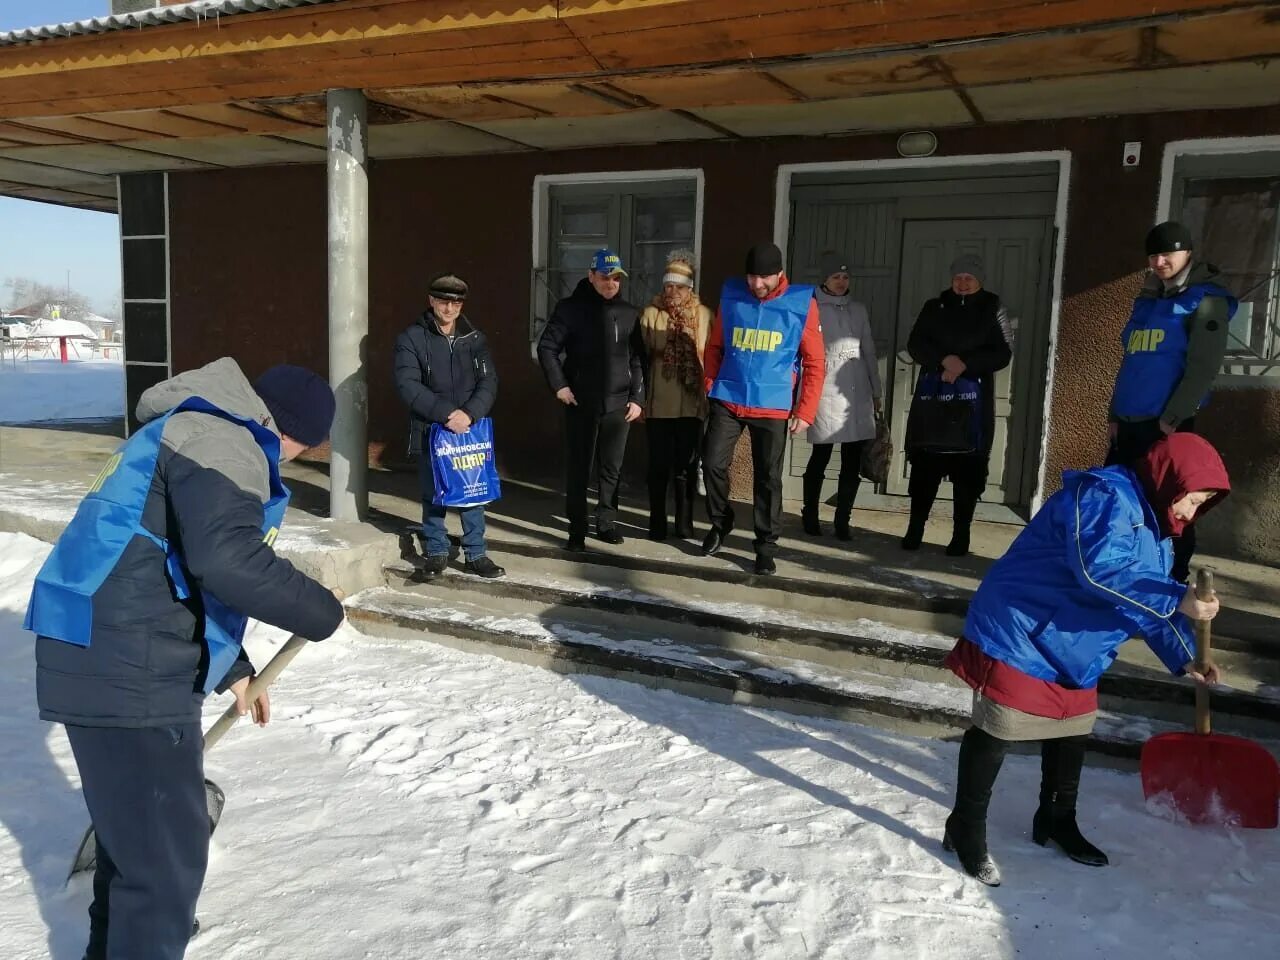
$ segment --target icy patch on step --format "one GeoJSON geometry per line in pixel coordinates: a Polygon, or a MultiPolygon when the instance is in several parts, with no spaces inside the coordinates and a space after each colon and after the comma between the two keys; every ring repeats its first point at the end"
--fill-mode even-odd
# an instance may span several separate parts
{"type": "Polygon", "coordinates": [[[754,655],[749,659],[682,644],[664,637],[618,638],[558,622],[548,623],[533,617],[496,616],[469,612],[460,609],[405,602],[404,595],[385,587],[361,592],[350,599],[349,606],[388,616],[407,617],[420,622],[427,628],[433,623],[463,624],[540,643],[564,643],[596,647],[671,664],[752,676],[774,683],[792,685],[812,685],[855,696],[872,696],[911,706],[948,711],[962,717],[969,709],[971,694],[967,687],[896,677],[884,677],[875,674],[835,671],[802,660],[754,655]]]}
{"type": "Polygon", "coordinates": [[[584,596],[626,600],[678,609],[686,609],[729,617],[760,624],[776,624],[797,629],[845,635],[855,632],[860,636],[907,648],[923,647],[948,651],[955,645],[955,639],[943,635],[909,630],[864,617],[845,621],[808,617],[788,611],[758,605],[708,600],[694,596],[683,597],[678,600],[638,590],[543,578],[533,580],[508,573],[509,581],[532,587],[542,587],[571,592],[584,596]]]}

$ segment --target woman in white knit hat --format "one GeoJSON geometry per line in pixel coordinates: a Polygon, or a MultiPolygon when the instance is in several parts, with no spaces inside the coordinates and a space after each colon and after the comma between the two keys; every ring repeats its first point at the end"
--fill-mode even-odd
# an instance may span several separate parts
{"type": "Polygon", "coordinates": [[[668,256],[662,290],[642,313],[640,325],[647,356],[645,415],[649,458],[648,483],[650,498],[650,540],[663,541],[668,535],[667,487],[673,483],[675,490],[675,536],[682,538],[693,538],[692,509],[697,490],[697,459],[707,407],[703,374],[703,355],[712,322],[712,314],[700,301],[694,289],[693,253],[678,249],[668,256]]]}
{"type": "Polygon", "coordinates": [[[876,420],[881,408],[882,390],[875,347],[866,306],[849,295],[850,275],[846,256],[829,250],[819,258],[824,281],[815,292],[826,351],[826,374],[816,417],[807,434],[812,450],[803,478],[803,528],[808,535],[821,536],[818,509],[821,489],[835,444],[840,444],[840,463],[834,528],[837,538],[847,541],[851,536],[850,518],[860,483],[859,469],[863,447],[876,436],[876,420]]]}

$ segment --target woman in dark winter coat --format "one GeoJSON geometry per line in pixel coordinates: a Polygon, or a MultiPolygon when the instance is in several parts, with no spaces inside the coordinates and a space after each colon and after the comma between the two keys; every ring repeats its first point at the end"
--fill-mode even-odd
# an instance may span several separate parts
{"type": "Polygon", "coordinates": [[[1210,664],[1203,675],[1192,672],[1195,651],[1192,619],[1211,620],[1218,612],[1218,600],[1199,601],[1193,590],[1169,576],[1173,559],[1171,540],[1229,492],[1229,478],[1218,453],[1205,439],[1182,432],[1159,441],[1133,468],[1115,466],[1065,472],[1062,489],[1050,498],[986,576],[971,602],[963,633],[946,664],[974,690],[973,722],[961,745],[955,807],[946,823],[944,845],[958,854],[964,870],[988,885],[999,885],[1001,874],[986,850],[986,815],[993,785],[1010,741],[1042,740],[1042,784],[1031,837],[1041,846],[1053,841],[1075,861],[1096,866],[1108,864],[1107,856],[1083,837],[1076,822],[1076,802],[1086,743],[1097,713],[1097,683],[1126,640],[1139,633],[1172,674],[1188,673],[1200,682],[1218,682],[1217,668],[1210,664]]]}
{"type": "Polygon", "coordinates": [[[942,480],[949,477],[953,485],[953,536],[945,552],[952,557],[968,554],[971,521],[978,500],[986,484],[994,429],[994,374],[1009,365],[1013,354],[1004,330],[1008,317],[997,295],[983,288],[984,264],[978,256],[966,253],[952,263],[952,287],[924,305],[909,337],[908,352],[921,369],[907,432],[906,449],[911,466],[909,488],[911,507],[909,527],[900,544],[904,550],[917,550],[921,545],[927,520],[942,480]],[[933,426],[919,414],[921,384],[932,375],[940,376],[945,383],[954,384],[961,380],[976,381],[982,429],[976,447],[948,449],[949,440],[931,435],[933,426]]]}

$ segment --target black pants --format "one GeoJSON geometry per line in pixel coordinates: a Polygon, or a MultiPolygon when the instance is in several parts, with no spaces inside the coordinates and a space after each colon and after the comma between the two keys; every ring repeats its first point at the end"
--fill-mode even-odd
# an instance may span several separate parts
{"type": "MultiPolygon", "coordinates": [[[[1106,466],[1118,464],[1131,467],[1146,454],[1164,434],[1157,419],[1148,420],[1117,423],[1117,435],[1108,452],[1106,466]]],[[[1182,583],[1189,579],[1190,564],[1195,552],[1196,540],[1194,523],[1185,527],[1181,535],[1173,539],[1174,558],[1171,576],[1182,583]]],[[[1194,432],[1195,418],[1191,417],[1177,428],[1177,432],[1194,432]]]]}
{"type": "Polygon", "coordinates": [[[704,472],[708,517],[713,526],[727,536],[733,527],[734,518],[729,499],[729,469],[737,441],[743,429],[748,430],[752,449],[755,541],[755,552],[761,556],[774,556],[781,529],[783,501],[782,468],[786,445],[787,419],[743,418],[735,416],[724,404],[713,400],[711,404],[704,453],[704,472]]]}
{"type": "Polygon", "coordinates": [[[570,405],[566,410],[567,473],[566,478],[566,508],[570,537],[583,538],[587,533],[587,492],[593,462],[598,458],[598,504],[596,513],[597,533],[613,529],[617,519],[619,478],[629,427],[625,419],[625,408],[607,412],[570,405]]]}
{"type": "Polygon", "coordinates": [[[67,726],[68,737],[82,781],[84,797],[97,839],[97,866],[94,878],[94,898],[90,908],[90,941],[85,955],[88,960],[180,960],[186,951],[207,866],[210,824],[204,785],[201,729],[197,723],[163,727],[133,728],[67,726]]]}
{"type": "Polygon", "coordinates": [[[914,454],[910,456],[911,471],[908,488],[911,501],[911,527],[922,532],[943,479],[949,477],[953,486],[953,520],[955,532],[967,536],[977,503],[986,485],[988,473],[988,453],[974,454],[914,454]]]}
{"type": "MultiPolygon", "coordinates": [[[[861,481],[859,472],[863,449],[870,440],[863,440],[840,443],[840,468],[837,485],[836,506],[837,517],[847,520],[852,510],[861,481]]],[[[826,469],[832,455],[834,444],[813,444],[803,477],[804,510],[816,513],[826,469]]]]}
{"type": "Polygon", "coordinates": [[[675,514],[678,528],[690,518],[697,491],[697,476],[698,448],[701,440],[703,421],[693,417],[657,418],[646,420],[649,462],[648,467],[648,485],[650,504],[650,525],[652,533],[665,531],[667,516],[667,492],[669,483],[673,483],[675,492],[675,514]]]}

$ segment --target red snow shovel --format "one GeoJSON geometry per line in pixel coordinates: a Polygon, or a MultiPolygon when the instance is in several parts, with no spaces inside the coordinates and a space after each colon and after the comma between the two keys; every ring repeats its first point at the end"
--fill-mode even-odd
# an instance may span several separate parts
{"type": "MultiPolygon", "coordinates": [[[[1280,769],[1275,758],[1260,744],[1238,737],[1210,732],[1210,689],[1197,682],[1195,693],[1195,733],[1164,733],[1147,740],[1141,752],[1141,776],[1145,798],[1166,804],[1192,824],[1211,824],[1263,829],[1277,828],[1280,805],[1280,769]]],[[[1210,621],[1196,621],[1196,672],[1204,673],[1210,654],[1210,621]]],[[[1197,573],[1196,595],[1204,601],[1213,596],[1213,572],[1202,568],[1197,573]]]]}
{"type": "MultiPolygon", "coordinates": [[[[309,641],[297,635],[292,635],[250,683],[246,695],[247,702],[252,704],[309,641]]],[[[76,874],[96,869],[96,837],[91,824],[83,837],[68,875],[68,883],[76,874]]],[[[203,750],[206,754],[238,720],[239,716],[233,703],[204,735],[203,750]]],[[[214,781],[206,779],[205,784],[211,835],[216,828],[225,802],[225,795],[214,781]]]]}

